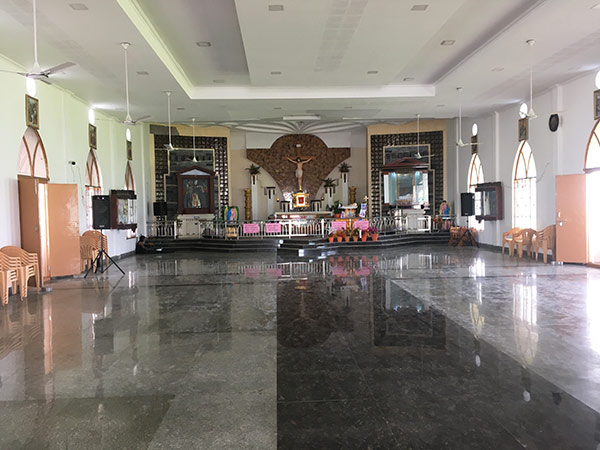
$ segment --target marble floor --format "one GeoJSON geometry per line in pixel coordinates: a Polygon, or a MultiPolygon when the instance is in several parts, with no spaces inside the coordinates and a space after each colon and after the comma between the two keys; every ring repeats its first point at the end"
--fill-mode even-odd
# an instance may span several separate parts
{"type": "Polygon", "coordinates": [[[126,276],[111,268],[107,276],[53,282],[51,293],[32,293],[23,304],[14,295],[0,313],[0,449],[573,449],[600,449],[600,270],[577,266],[548,265],[509,257],[483,249],[421,246],[377,253],[309,259],[277,259],[276,254],[223,255],[194,253],[137,256],[120,261],[126,276]]]}

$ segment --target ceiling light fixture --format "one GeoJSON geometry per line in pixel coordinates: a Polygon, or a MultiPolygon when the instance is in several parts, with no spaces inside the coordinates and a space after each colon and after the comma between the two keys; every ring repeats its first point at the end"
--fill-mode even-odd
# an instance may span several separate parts
{"type": "Polygon", "coordinates": [[[145,76],[149,75],[149,72],[147,71],[137,71],[136,73],[141,76],[145,76]]]}
{"type": "Polygon", "coordinates": [[[414,81],[415,78],[413,77],[406,77],[402,79],[404,80],[402,81],[407,82],[414,81]]]}
{"type": "Polygon", "coordinates": [[[321,119],[320,115],[292,115],[288,116],[283,116],[283,120],[288,121],[316,121],[321,120],[321,119]]]}
{"type": "Polygon", "coordinates": [[[534,110],[533,105],[533,47],[536,41],[534,39],[530,39],[526,41],[526,42],[530,48],[530,53],[529,57],[530,61],[530,98],[529,111],[526,116],[532,121],[538,117],[534,110]]]}
{"type": "Polygon", "coordinates": [[[504,68],[502,67],[495,67],[491,70],[494,72],[500,72],[504,70],[504,68]]]}
{"type": "Polygon", "coordinates": [[[282,72],[280,71],[271,71],[270,74],[273,75],[282,75],[282,72]]]}
{"type": "Polygon", "coordinates": [[[284,6],[280,4],[270,4],[272,5],[268,5],[268,11],[275,12],[279,12],[284,10],[284,6]]]}
{"type": "Polygon", "coordinates": [[[412,6],[411,11],[426,11],[429,5],[427,4],[416,4],[412,6]]]}
{"type": "Polygon", "coordinates": [[[183,107],[177,107],[176,110],[179,111],[183,111],[186,109],[183,107]]]}
{"type": "Polygon", "coordinates": [[[82,11],[90,9],[84,4],[82,3],[70,3],[69,5],[73,10],[78,11],[82,11]]]}
{"type": "Polygon", "coordinates": [[[370,75],[378,74],[380,72],[376,70],[370,70],[366,73],[370,75]]]}
{"type": "Polygon", "coordinates": [[[195,44],[199,47],[205,48],[207,47],[211,47],[211,42],[207,41],[199,41],[195,44]]]}
{"type": "Polygon", "coordinates": [[[454,40],[443,40],[440,45],[445,46],[450,46],[454,45],[456,41],[454,40]]]}

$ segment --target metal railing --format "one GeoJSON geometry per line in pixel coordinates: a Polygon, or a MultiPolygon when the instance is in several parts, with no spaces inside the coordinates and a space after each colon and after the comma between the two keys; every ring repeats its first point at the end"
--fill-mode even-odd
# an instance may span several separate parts
{"type": "MultiPolygon", "coordinates": [[[[260,221],[241,221],[234,223],[228,223],[222,220],[207,220],[188,218],[173,220],[163,220],[151,221],[147,223],[147,232],[149,237],[179,239],[192,239],[202,237],[230,238],[234,239],[245,238],[256,238],[260,239],[271,238],[316,237],[326,238],[332,230],[332,222],[345,219],[330,218],[326,219],[291,219],[260,221]]],[[[417,228],[409,228],[405,217],[377,217],[369,219],[369,226],[374,227],[382,234],[393,234],[401,232],[426,232],[431,231],[431,216],[420,216],[417,228]]]]}

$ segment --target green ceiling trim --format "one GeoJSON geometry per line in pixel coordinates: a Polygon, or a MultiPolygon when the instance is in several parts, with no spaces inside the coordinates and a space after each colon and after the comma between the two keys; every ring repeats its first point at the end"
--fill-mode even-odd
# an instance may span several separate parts
{"type": "Polygon", "coordinates": [[[178,83],[188,96],[191,96],[193,85],[184,70],[173,55],[155,27],[138,2],[138,0],[117,0],[118,3],[144,38],[174,77],[178,83]]]}

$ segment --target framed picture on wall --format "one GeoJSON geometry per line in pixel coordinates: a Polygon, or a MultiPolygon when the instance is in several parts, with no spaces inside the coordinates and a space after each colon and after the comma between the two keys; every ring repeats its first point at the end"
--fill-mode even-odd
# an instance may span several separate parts
{"type": "Polygon", "coordinates": [[[97,131],[95,126],[91,124],[88,124],[88,130],[89,144],[90,148],[97,149],[97,131]]]}
{"type": "Polygon", "coordinates": [[[518,138],[519,142],[526,141],[528,140],[528,118],[523,118],[518,121],[518,138]]]}
{"type": "Polygon", "coordinates": [[[26,94],[25,98],[26,108],[26,125],[34,128],[39,129],[39,100],[26,94]]]}
{"type": "Polygon", "coordinates": [[[600,89],[595,91],[594,92],[594,119],[598,120],[599,118],[600,120],[600,89]]]}
{"type": "Polygon", "coordinates": [[[132,161],[132,143],[131,141],[127,141],[127,160],[132,161]]]}

